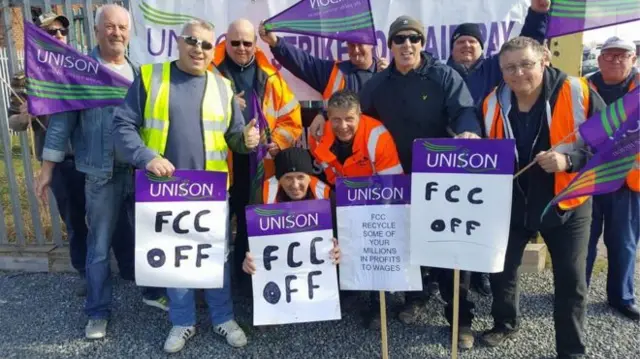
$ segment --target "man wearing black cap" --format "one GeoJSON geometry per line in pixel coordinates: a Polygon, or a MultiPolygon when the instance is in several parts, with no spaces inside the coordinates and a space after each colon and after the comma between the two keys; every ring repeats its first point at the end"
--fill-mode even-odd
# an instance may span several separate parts
{"type": "MultiPolygon", "coordinates": [[[[476,104],[480,103],[499,83],[502,77],[499,65],[498,56],[492,56],[488,58],[483,58],[484,43],[479,26],[474,23],[463,23],[458,26],[452,34],[450,43],[451,55],[447,63],[455,69],[463,77],[476,104]]],[[[530,7],[521,32],[521,36],[531,37],[542,43],[545,38],[550,0],[532,0],[530,7]]]]}
{"type": "MultiPolygon", "coordinates": [[[[413,140],[421,138],[448,138],[450,131],[456,134],[455,138],[480,138],[481,130],[480,124],[475,114],[474,102],[461,76],[452,68],[437,61],[431,54],[422,51],[425,43],[424,26],[417,20],[408,16],[400,16],[390,26],[388,37],[388,45],[393,54],[393,60],[387,69],[374,75],[364,86],[359,94],[363,113],[380,120],[388,130],[395,141],[402,167],[407,173],[411,172],[413,140]]],[[[405,296],[405,306],[398,317],[405,323],[412,323],[424,304],[422,293],[408,292],[405,296]]],[[[460,347],[469,347],[473,345],[473,337],[470,327],[460,324],[460,347]]],[[[466,300],[461,300],[460,305],[461,322],[470,323],[471,309],[466,300]]],[[[452,281],[448,281],[440,286],[444,290],[447,285],[451,293],[452,281]]]]}

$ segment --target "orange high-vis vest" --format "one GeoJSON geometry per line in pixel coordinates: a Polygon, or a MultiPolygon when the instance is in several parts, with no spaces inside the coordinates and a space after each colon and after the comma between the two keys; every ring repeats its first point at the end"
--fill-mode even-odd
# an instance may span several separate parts
{"type": "MultiPolygon", "coordinates": [[[[280,189],[278,181],[274,175],[264,182],[263,188],[262,195],[263,204],[270,204],[277,203],[277,196],[280,189]]],[[[314,199],[329,199],[330,195],[330,187],[321,181],[317,177],[311,176],[311,178],[308,191],[310,191],[314,199]]]]}
{"type": "MultiPolygon", "coordinates": [[[[257,86],[264,86],[264,95],[261,101],[262,110],[271,131],[272,140],[282,150],[293,146],[302,133],[301,107],[294,94],[290,89],[282,76],[269,61],[264,53],[256,47],[255,59],[258,70],[266,73],[266,84],[257,84],[257,86]]],[[[215,47],[213,63],[209,65],[209,70],[215,72],[214,66],[218,66],[223,62],[226,55],[225,40],[215,47]]],[[[275,167],[272,158],[268,154],[264,161],[264,178],[269,178],[275,174],[275,167]]],[[[232,155],[230,150],[228,157],[230,182],[233,183],[232,155]]],[[[252,106],[248,102],[246,106],[252,106]]]]}
{"type": "MultiPolygon", "coordinates": [[[[568,153],[581,147],[582,141],[578,131],[574,132],[587,119],[589,108],[589,87],[584,79],[569,76],[562,85],[554,108],[550,109],[550,103],[546,103],[546,119],[549,127],[550,143],[552,147],[558,145],[554,151],[562,153],[568,153]],[[560,145],[561,140],[566,138],[560,145]]],[[[514,139],[513,132],[508,117],[511,107],[511,90],[505,85],[501,85],[492,91],[483,102],[483,113],[485,128],[489,138],[500,139],[514,139]]],[[[554,192],[556,196],[566,188],[577,173],[555,172],[554,177],[554,192]]],[[[585,202],[590,196],[583,196],[558,202],[559,209],[568,210],[577,207],[585,202]]]]}
{"type": "Polygon", "coordinates": [[[319,164],[326,176],[327,182],[335,186],[336,177],[353,177],[395,174],[403,174],[403,169],[397,151],[395,143],[391,135],[381,122],[368,116],[362,114],[354,136],[352,147],[352,155],[341,165],[335,155],[330,149],[336,140],[331,127],[331,120],[325,123],[324,133],[319,143],[310,138],[309,148],[314,158],[319,164]]]}
{"type": "Polygon", "coordinates": [[[345,77],[344,73],[340,70],[339,66],[340,62],[339,61],[334,64],[328,83],[322,95],[325,102],[328,101],[331,96],[336,92],[345,88],[346,84],[345,77]]]}
{"type": "MultiPolygon", "coordinates": [[[[626,184],[631,190],[636,192],[640,192],[640,153],[636,155],[636,160],[633,166],[626,179],[626,184]]],[[[627,92],[630,92],[636,88],[640,86],[640,71],[634,77],[634,79],[630,82],[629,87],[627,92]]],[[[598,90],[595,85],[590,79],[592,78],[589,76],[589,84],[592,89],[597,92],[598,90]]]]}

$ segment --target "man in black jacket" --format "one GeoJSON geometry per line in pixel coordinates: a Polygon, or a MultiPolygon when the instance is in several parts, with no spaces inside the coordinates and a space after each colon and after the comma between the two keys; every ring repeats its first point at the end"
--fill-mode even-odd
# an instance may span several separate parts
{"type": "Polygon", "coordinates": [[[492,314],[495,328],[483,334],[483,341],[490,346],[496,346],[517,334],[519,307],[518,271],[526,244],[534,233],[540,231],[551,254],[554,278],[554,320],[558,358],[581,358],[585,356],[584,327],[587,288],[585,270],[591,218],[591,201],[589,197],[580,197],[562,201],[542,216],[544,207],[565,188],[587,162],[587,155],[580,137],[572,134],[583,121],[605,108],[603,100],[589,87],[584,79],[570,77],[558,70],[547,66],[544,60],[544,48],[535,40],[519,36],[504,44],[499,55],[504,82],[485,99],[482,110],[485,130],[489,138],[515,138],[517,159],[516,172],[534,160],[538,163],[514,180],[510,230],[503,272],[492,274],[491,281],[493,296],[492,314]]]}
{"type": "MultiPolygon", "coordinates": [[[[396,144],[402,166],[406,173],[411,173],[412,143],[416,138],[450,138],[449,131],[453,131],[457,138],[480,138],[481,128],[475,113],[473,100],[461,76],[450,67],[440,63],[428,53],[422,51],[425,42],[424,27],[419,21],[408,16],[401,16],[391,24],[388,36],[388,44],[393,54],[394,59],[387,69],[375,75],[361,88],[360,97],[363,113],[380,120],[390,132],[396,144]]],[[[422,293],[408,292],[405,296],[405,305],[398,317],[405,323],[412,323],[424,302],[422,293]]],[[[467,288],[461,288],[460,297],[461,322],[471,322],[471,315],[472,304],[466,300],[467,288]]],[[[444,298],[448,303],[446,312],[452,312],[453,275],[450,280],[446,279],[439,284],[444,298]]],[[[469,326],[460,325],[460,346],[469,347],[473,345],[473,337],[469,326]]]]}

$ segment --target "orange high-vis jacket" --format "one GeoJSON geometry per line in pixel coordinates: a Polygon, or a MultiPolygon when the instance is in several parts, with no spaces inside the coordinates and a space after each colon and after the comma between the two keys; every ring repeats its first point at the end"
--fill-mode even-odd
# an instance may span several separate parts
{"type": "Polygon", "coordinates": [[[331,120],[325,123],[324,133],[319,143],[310,137],[309,147],[312,154],[324,172],[328,183],[335,186],[336,177],[354,177],[378,175],[403,174],[403,169],[399,159],[395,143],[391,135],[381,122],[368,116],[362,114],[354,136],[352,147],[352,155],[341,165],[335,155],[330,149],[336,140],[331,127],[331,120]]]}
{"type": "Polygon", "coordinates": [[[328,82],[322,95],[324,101],[328,101],[329,98],[336,92],[345,88],[346,84],[344,73],[339,68],[340,61],[336,61],[334,65],[328,82]]]}
{"type": "MultiPolygon", "coordinates": [[[[640,192],[640,153],[636,155],[636,159],[633,166],[631,170],[627,176],[626,181],[627,186],[633,191],[640,192]]],[[[635,78],[631,81],[627,92],[631,92],[631,91],[640,86],[640,72],[635,75],[635,78]]],[[[589,85],[594,91],[598,92],[598,90],[594,83],[589,79],[589,85]]]]}
{"type": "MultiPolygon", "coordinates": [[[[579,132],[573,133],[587,119],[589,108],[589,87],[584,79],[568,77],[562,85],[555,105],[551,113],[547,113],[545,117],[549,126],[550,140],[551,147],[555,146],[568,136],[570,136],[554,150],[561,153],[567,153],[580,146],[579,132]]],[[[483,114],[486,132],[489,138],[500,139],[513,138],[513,132],[507,116],[509,110],[506,106],[511,106],[511,90],[505,85],[501,85],[492,91],[483,102],[483,114]]],[[[556,196],[566,188],[577,173],[555,172],[554,177],[554,192],[556,196]]],[[[585,202],[590,196],[583,196],[558,202],[559,209],[568,210],[577,207],[585,202]]]]}
{"type": "MultiPolygon", "coordinates": [[[[273,176],[264,182],[262,193],[262,198],[263,204],[270,204],[277,203],[278,191],[280,190],[279,183],[275,176],[273,176]]],[[[309,186],[309,190],[314,198],[315,199],[330,199],[330,187],[316,177],[310,175],[311,179],[309,186]]]]}
{"type": "MultiPolygon", "coordinates": [[[[261,100],[261,107],[270,129],[273,142],[282,150],[293,146],[302,133],[301,106],[281,75],[274,66],[270,64],[266,56],[260,49],[256,48],[255,58],[257,70],[264,73],[265,82],[255,84],[265,90],[261,100]]],[[[223,61],[226,55],[225,45],[226,41],[222,41],[215,49],[213,63],[209,65],[209,70],[213,71],[214,66],[218,67],[223,61]]],[[[269,178],[275,174],[273,159],[268,155],[264,160],[264,178],[269,178]]],[[[228,158],[230,183],[233,183],[232,155],[230,151],[228,158]]],[[[231,80],[228,74],[222,73],[225,77],[231,80]]]]}

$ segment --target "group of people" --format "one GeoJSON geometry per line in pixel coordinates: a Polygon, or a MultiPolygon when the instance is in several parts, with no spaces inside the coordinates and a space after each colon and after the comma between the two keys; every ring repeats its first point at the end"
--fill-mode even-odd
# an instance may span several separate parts
{"type": "MultiPolygon", "coordinates": [[[[464,273],[460,286],[459,347],[473,347],[473,303],[468,299],[469,282],[493,298],[494,327],[480,336],[486,345],[497,346],[516,335],[519,328],[518,271],[526,243],[539,231],[550,250],[554,273],[556,350],[559,358],[577,358],[586,355],[584,325],[588,279],[604,221],[604,239],[609,251],[608,297],[610,305],[631,319],[640,320],[633,296],[633,269],[640,230],[640,168],[633,169],[625,186],[616,192],[591,199],[585,196],[561,202],[541,219],[544,206],[566,186],[587,161],[587,152],[576,135],[559,143],[592,115],[639,84],[634,47],[617,38],[606,41],[599,59],[601,71],[587,79],[572,77],[551,66],[548,51],[543,44],[550,1],[533,0],[520,36],[507,41],[496,56],[483,58],[483,40],[477,24],[462,24],[451,38],[452,56],[444,65],[424,50],[426,29],[418,19],[402,15],[390,25],[388,34],[391,62],[374,58],[372,45],[348,43],[349,60],[337,62],[315,58],[266,30],[262,23],[257,31],[249,20],[240,19],[230,23],[225,40],[216,46],[214,29],[208,22],[196,19],[185,23],[178,40],[178,60],[139,66],[125,56],[132,23],[128,10],[116,5],[104,5],[96,12],[95,31],[98,44],[90,56],[132,82],[122,105],[53,114],[47,118],[32,118],[18,100],[12,104],[11,127],[25,129],[32,120],[38,139],[42,167],[37,179],[37,192],[43,199],[51,186],[68,229],[73,266],[83,275],[86,291],[87,339],[105,338],[112,300],[109,253],[113,246],[122,276],[133,280],[133,169],[145,169],[159,176],[169,176],[177,169],[227,171],[231,213],[236,219],[237,232],[232,239],[233,253],[225,264],[223,288],[203,290],[215,332],[236,348],[247,344],[247,337],[234,318],[231,287],[250,295],[251,276],[257,270],[248,246],[245,211],[247,204],[331,198],[337,177],[411,173],[412,143],[415,139],[441,137],[515,139],[518,171],[534,160],[537,164],[515,180],[509,240],[503,272],[494,274],[464,273]],[[309,149],[295,147],[303,132],[300,104],[284,79],[258,46],[259,36],[280,64],[320,93],[327,104],[310,125],[309,149]]],[[[166,352],[178,352],[195,333],[196,290],[180,288],[141,288],[144,303],[168,311],[172,327],[164,346],[166,352]]],[[[453,271],[424,267],[423,276],[438,284],[449,323],[453,320],[453,271]]],[[[407,291],[399,319],[409,325],[424,308],[428,293],[407,291]]],[[[37,22],[45,31],[65,42],[69,22],[64,16],[45,14],[37,22]]],[[[380,315],[375,296],[371,296],[368,327],[379,327],[380,315]]],[[[337,240],[331,255],[338,266],[341,254],[337,240]]]]}

